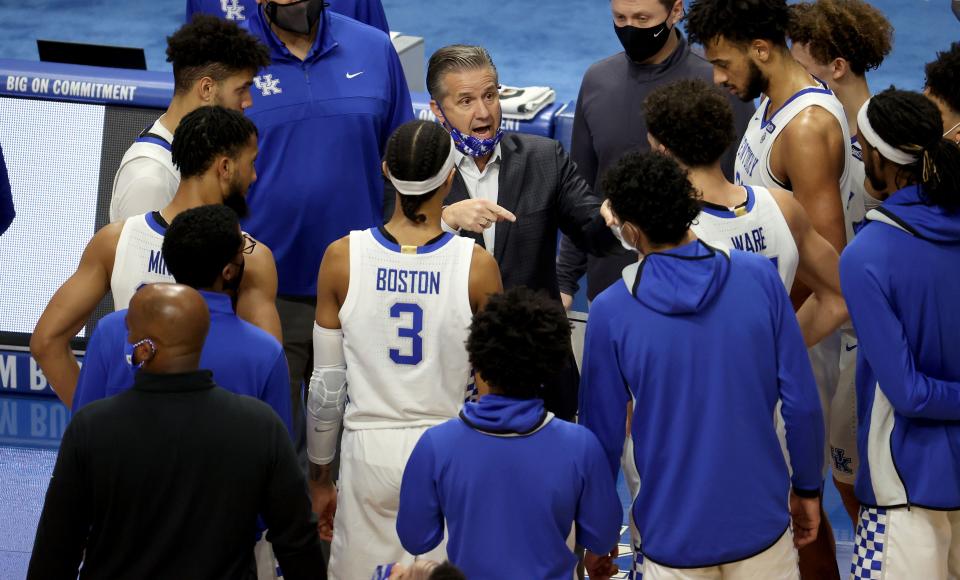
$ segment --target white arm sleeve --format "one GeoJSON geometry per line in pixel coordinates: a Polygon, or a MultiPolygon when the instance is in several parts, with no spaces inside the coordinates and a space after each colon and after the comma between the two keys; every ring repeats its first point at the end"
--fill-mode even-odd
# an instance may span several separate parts
{"type": "Polygon", "coordinates": [[[346,366],[343,348],[343,333],[341,329],[327,329],[315,324],[313,330],[314,368],[310,379],[307,406],[307,451],[310,462],[317,465],[326,465],[333,461],[346,400],[346,366]]]}

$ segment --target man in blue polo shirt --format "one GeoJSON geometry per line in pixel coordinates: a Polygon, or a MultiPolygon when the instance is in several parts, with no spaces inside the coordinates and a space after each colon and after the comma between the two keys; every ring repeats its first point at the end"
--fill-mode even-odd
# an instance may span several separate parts
{"type": "MultiPolygon", "coordinates": [[[[257,10],[260,3],[265,3],[265,0],[187,0],[186,11],[186,21],[189,22],[194,14],[199,13],[210,14],[235,21],[243,27],[249,19],[249,14],[257,10]]],[[[330,10],[381,30],[389,34],[390,30],[382,4],[381,0],[327,0],[330,10]]]]}
{"type": "Polygon", "coordinates": [[[253,102],[246,115],[258,126],[260,153],[256,163],[258,179],[247,196],[250,212],[243,228],[273,250],[278,270],[278,308],[290,371],[295,441],[306,469],[301,384],[312,370],[312,324],[315,316],[317,272],[326,246],[353,230],[365,229],[382,223],[383,181],[380,164],[386,141],[396,127],[414,118],[410,97],[400,62],[387,34],[325,9],[321,0],[291,1],[268,2],[249,12],[249,31],[267,45],[273,62],[256,77],[253,102]]]}
{"type": "MultiPolygon", "coordinates": [[[[290,430],[290,405],[287,368],[281,347],[274,337],[240,318],[234,313],[230,297],[223,291],[238,285],[243,274],[244,255],[252,249],[251,239],[241,234],[235,212],[223,205],[210,205],[188,210],[178,215],[166,231],[162,251],[167,268],[178,282],[200,290],[211,314],[210,328],[201,358],[201,367],[212,370],[217,383],[232,392],[256,398],[270,405],[290,430]]],[[[120,310],[102,318],[90,339],[73,400],[73,412],[89,403],[129,389],[134,384],[134,368],[130,363],[132,351],[127,342],[126,310],[120,310]]]]}

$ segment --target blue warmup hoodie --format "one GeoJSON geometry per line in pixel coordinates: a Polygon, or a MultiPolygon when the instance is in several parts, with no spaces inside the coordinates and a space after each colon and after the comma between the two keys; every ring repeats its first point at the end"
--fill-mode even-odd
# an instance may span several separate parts
{"type": "Polygon", "coordinates": [[[824,435],[822,412],[808,356],[789,298],[770,259],[760,255],[714,248],[698,240],[664,252],[648,254],[642,262],[624,268],[623,279],[602,292],[592,304],[587,328],[580,396],[580,422],[595,433],[605,449],[611,478],[616,478],[625,435],[625,407],[633,399],[632,434],[635,460],[642,484],[631,512],[640,534],[644,556],[664,566],[679,568],[704,567],[742,560],[766,550],[782,536],[790,522],[787,503],[791,480],[774,425],[775,404],[781,400],[794,487],[799,495],[816,496],[821,485],[824,435]]]}
{"type": "Polygon", "coordinates": [[[960,510],[960,211],[949,212],[938,206],[925,205],[917,186],[910,186],[891,195],[879,208],[868,213],[864,227],[840,257],[841,285],[859,341],[856,379],[860,465],[855,484],[856,495],[863,505],[881,507],[917,506],[941,510],[960,510]]]}
{"type": "Polygon", "coordinates": [[[566,543],[574,522],[577,543],[598,554],[608,553],[619,542],[622,508],[613,481],[607,475],[602,449],[592,433],[580,426],[553,418],[539,399],[517,399],[491,394],[482,397],[478,403],[467,403],[458,418],[428,429],[414,448],[403,475],[396,531],[403,546],[411,554],[422,554],[436,547],[443,538],[445,520],[449,532],[448,557],[472,580],[534,579],[543,580],[569,580],[577,560],[566,543]]]}
{"type": "Polygon", "coordinates": [[[352,231],[382,225],[383,183],[381,161],[387,139],[398,126],[413,119],[411,99],[399,58],[387,34],[341,15],[325,10],[322,15],[316,40],[304,62],[291,54],[270,29],[260,8],[250,15],[249,31],[267,46],[271,54],[271,64],[260,72],[252,89],[253,105],[244,112],[259,129],[259,151],[256,163],[257,179],[248,193],[249,216],[242,222],[245,230],[272,249],[278,270],[278,291],[280,295],[315,296],[318,269],[327,245],[352,231]]]}

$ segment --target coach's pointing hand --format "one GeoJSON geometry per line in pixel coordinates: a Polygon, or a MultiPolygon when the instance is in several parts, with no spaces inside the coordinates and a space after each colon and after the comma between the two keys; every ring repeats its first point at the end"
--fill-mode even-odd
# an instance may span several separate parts
{"type": "Polygon", "coordinates": [[[441,218],[444,224],[448,227],[455,230],[465,230],[477,233],[481,233],[489,227],[500,221],[516,222],[516,215],[491,201],[484,199],[468,199],[444,207],[441,218]]]}

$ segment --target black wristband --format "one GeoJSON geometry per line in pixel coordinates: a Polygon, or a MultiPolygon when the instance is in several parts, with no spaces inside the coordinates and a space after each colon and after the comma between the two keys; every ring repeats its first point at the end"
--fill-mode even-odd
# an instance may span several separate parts
{"type": "Polygon", "coordinates": [[[820,497],[821,493],[819,488],[812,490],[806,490],[793,487],[793,493],[799,497],[804,498],[816,498],[820,497]]]}

